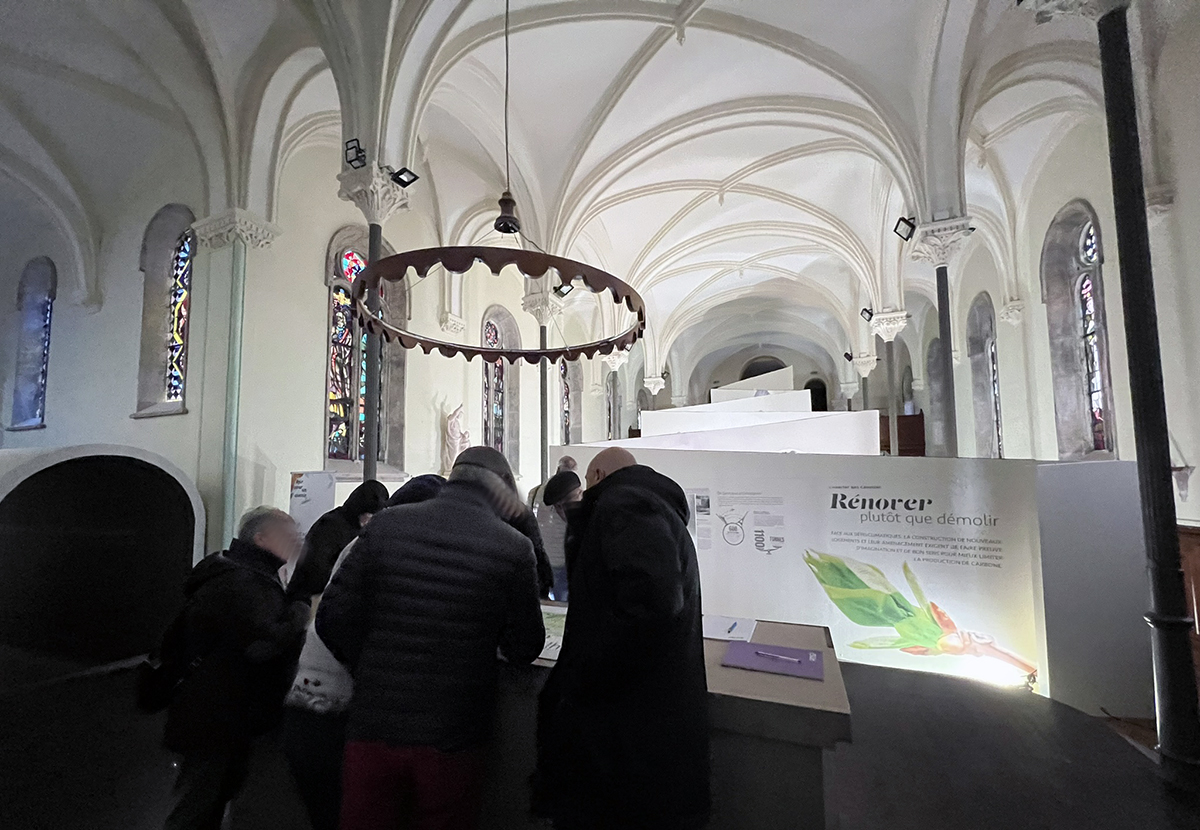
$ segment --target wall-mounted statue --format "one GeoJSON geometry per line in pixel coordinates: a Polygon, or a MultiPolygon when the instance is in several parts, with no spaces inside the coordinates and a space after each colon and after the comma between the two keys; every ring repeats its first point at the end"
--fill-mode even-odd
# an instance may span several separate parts
{"type": "Polygon", "coordinates": [[[445,434],[442,455],[442,475],[448,476],[459,454],[470,447],[470,436],[464,425],[464,405],[459,405],[446,419],[445,434]]]}

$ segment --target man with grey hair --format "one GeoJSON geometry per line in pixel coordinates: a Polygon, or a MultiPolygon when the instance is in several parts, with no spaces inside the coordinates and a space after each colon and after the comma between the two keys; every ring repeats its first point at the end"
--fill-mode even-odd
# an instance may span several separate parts
{"type": "Polygon", "coordinates": [[[165,733],[166,746],[182,755],[176,787],[176,804],[166,822],[166,830],[219,830],[227,806],[243,785],[252,742],[274,728],[281,718],[283,700],[291,683],[310,611],[311,596],[288,594],[280,573],[300,552],[300,535],[290,515],[272,507],[258,507],[248,512],[240,522],[238,536],[226,551],[208,556],[193,568],[184,588],[188,603],[164,639],[162,658],[187,667],[169,705],[165,733]]]}
{"type": "Polygon", "coordinates": [[[526,511],[508,463],[498,451],[475,446],[458,456],[447,482],[435,499],[382,511],[371,521],[327,587],[317,612],[316,631],[335,657],[350,667],[354,680],[343,768],[341,830],[407,827],[417,830],[472,830],[479,818],[486,745],[490,732],[498,673],[497,650],[512,664],[530,664],[545,645],[534,550],[531,541],[508,523],[526,511]]]}

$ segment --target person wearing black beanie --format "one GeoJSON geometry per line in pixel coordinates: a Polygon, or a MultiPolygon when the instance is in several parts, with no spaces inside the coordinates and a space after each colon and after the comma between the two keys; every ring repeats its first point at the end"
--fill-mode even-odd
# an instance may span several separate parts
{"type": "Polygon", "coordinates": [[[355,539],[372,516],[384,508],[388,499],[387,489],[382,483],[373,480],[365,482],[354,490],[343,505],[321,516],[308,531],[301,556],[289,584],[293,590],[311,595],[320,595],[328,583],[335,561],[346,546],[355,539]]]}

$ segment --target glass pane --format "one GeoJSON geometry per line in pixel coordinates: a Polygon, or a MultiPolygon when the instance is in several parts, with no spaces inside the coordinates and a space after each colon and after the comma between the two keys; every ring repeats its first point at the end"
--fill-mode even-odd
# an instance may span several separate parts
{"type": "Polygon", "coordinates": [[[1089,265],[1096,264],[1099,260],[1098,241],[1094,225],[1089,222],[1085,227],[1081,236],[1080,247],[1080,256],[1083,262],[1089,265]]]}
{"type": "Polygon", "coordinates": [[[328,406],[329,419],[328,454],[330,458],[351,459],[351,435],[355,431],[351,423],[355,413],[355,402],[353,382],[353,369],[355,362],[355,339],[350,294],[344,287],[335,287],[331,293],[331,307],[328,406]]]}
{"type": "Polygon", "coordinates": [[[347,250],[342,253],[340,264],[341,277],[348,282],[353,283],[355,279],[366,266],[366,261],[361,255],[352,250],[347,250]]]}
{"type": "Polygon", "coordinates": [[[165,377],[165,399],[170,402],[183,401],[186,373],[188,322],[190,303],[190,284],[195,241],[192,233],[189,229],[179,239],[173,256],[171,289],[169,299],[169,330],[167,348],[167,363],[165,377]]]}

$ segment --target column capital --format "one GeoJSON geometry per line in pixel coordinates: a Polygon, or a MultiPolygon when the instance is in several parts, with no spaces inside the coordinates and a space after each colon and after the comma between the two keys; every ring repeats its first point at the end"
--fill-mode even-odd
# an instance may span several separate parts
{"type": "Polygon", "coordinates": [[[238,208],[233,208],[196,221],[191,225],[200,245],[216,249],[231,244],[235,238],[241,238],[247,245],[258,248],[266,248],[282,232],[279,227],[248,211],[238,208]]]}
{"type": "Polygon", "coordinates": [[[852,398],[861,391],[861,386],[860,381],[841,381],[839,387],[841,398],[852,398]]]}
{"type": "Polygon", "coordinates": [[[910,256],[912,260],[928,262],[936,267],[947,265],[964,244],[974,230],[968,217],[959,218],[923,224],[917,229],[910,256]]]}
{"type": "Polygon", "coordinates": [[[876,312],[872,317],[870,324],[872,332],[887,342],[892,342],[907,325],[910,316],[903,309],[895,311],[876,312]]]}
{"type": "Polygon", "coordinates": [[[460,317],[450,312],[443,312],[440,318],[440,327],[442,331],[456,336],[461,335],[465,332],[466,328],[465,321],[460,317]]]}
{"type": "Polygon", "coordinates": [[[602,359],[609,368],[611,372],[616,372],[628,362],[629,356],[628,351],[618,349],[607,355],[603,355],[602,359]]]}
{"type": "Polygon", "coordinates": [[[1025,304],[1023,300],[1017,299],[1010,299],[1001,307],[998,317],[1004,322],[1014,327],[1019,327],[1022,323],[1025,304]]]}
{"type": "Polygon", "coordinates": [[[1146,195],[1147,212],[1150,219],[1155,220],[1161,219],[1169,215],[1174,207],[1175,199],[1175,188],[1169,184],[1161,184],[1147,188],[1146,195]]]}
{"type": "Polygon", "coordinates": [[[407,210],[409,203],[406,191],[390,179],[386,173],[376,167],[367,167],[344,171],[337,176],[340,184],[339,197],[355,204],[364,215],[369,224],[382,224],[399,210],[407,210]]]}
{"type": "Polygon", "coordinates": [[[913,377],[912,384],[912,390],[916,392],[926,391],[926,381],[924,377],[913,377]]]}
{"type": "Polygon", "coordinates": [[[645,377],[643,382],[644,387],[653,395],[658,395],[662,390],[666,388],[666,380],[662,377],[645,377]]]}
{"type": "Polygon", "coordinates": [[[1084,17],[1093,21],[1098,21],[1100,17],[1117,8],[1129,6],[1129,0],[1026,0],[1028,6],[1035,12],[1037,24],[1041,24],[1049,22],[1058,17],[1069,16],[1084,17]]]}
{"type": "Polygon", "coordinates": [[[854,357],[853,366],[860,376],[865,379],[871,374],[878,362],[878,358],[875,355],[864,354],[854,357]]]}
{"type": "Polygon", "coordinates": [[[671,404],[673,408],[685,408],[688,404],[688,399],[687,395],[672,395],[671,400],[671,404]]]}
{"type": "Polygon", "coordinates": [[[551,320],[563,309],[563,301],[553,291],[540,291],[525,294],[522,300],[522,309],[533,316],[541,326],[549,326],[551,320]]]}

